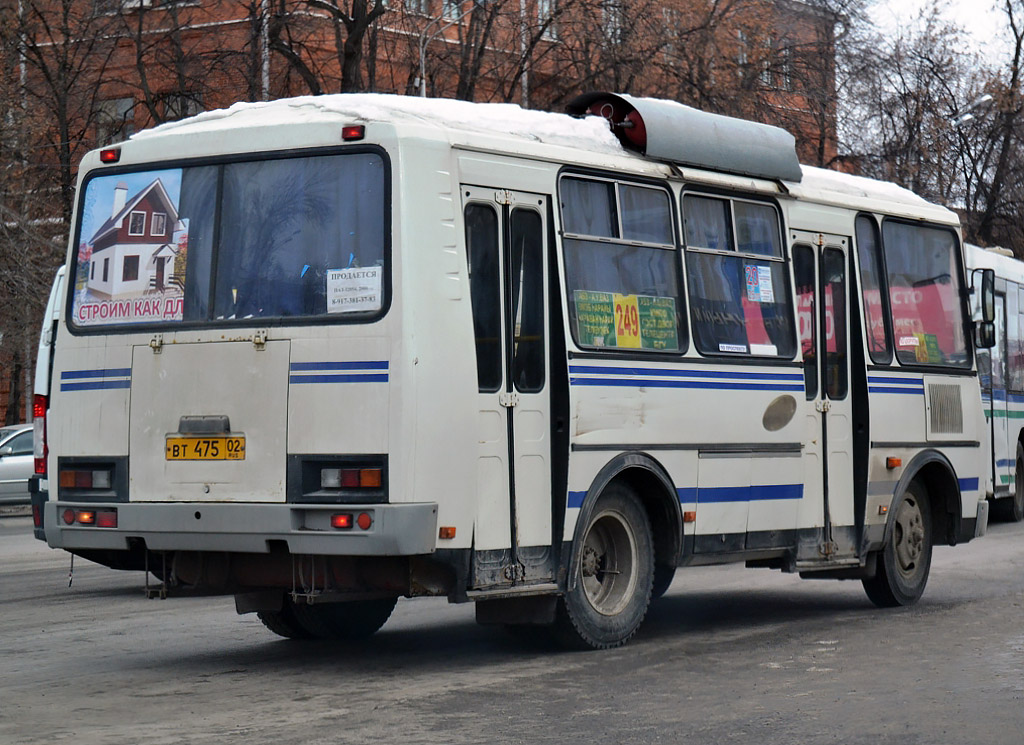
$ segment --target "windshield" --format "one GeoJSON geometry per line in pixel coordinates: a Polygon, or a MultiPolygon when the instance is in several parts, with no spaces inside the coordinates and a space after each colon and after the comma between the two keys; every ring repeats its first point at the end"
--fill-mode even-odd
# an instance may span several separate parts
{"type": "Polygon", "coordinates": [[[889,289],[889,298],[897,357],[901,364],[921,364],[963,367],[971,365],[965,332],[956,235],[950,230],[890,221],[883,223],[883,244],[889,289]]]}
{"type": "Polygon", "coordinates": [[[378,152],[357,152],[142,171],[99,176],[88,180],[83,190],[72,308],[73,323],[80,327],[117,324],[194,324],[256,318],[322,318],[372,320],[386,307],[387,179],[385,159],[378,152]]]}

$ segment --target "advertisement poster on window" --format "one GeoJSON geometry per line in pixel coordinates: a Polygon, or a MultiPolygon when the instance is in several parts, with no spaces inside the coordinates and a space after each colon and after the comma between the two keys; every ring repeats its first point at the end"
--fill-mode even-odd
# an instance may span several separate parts
{"type": "Polygon", "coordinates": [[[574,294],[578,338],[581,346],[606,347],[663,351],[679,351],[675,298],[577,290],[574,294]]]}
{"type": "Polygon", "coordinates": [[[81,233],[74,283],[73,320],[79,326],[176,321],[182,320],[186,259],[188,247],[188,221],[179,219],[178,212],[181,189],[181,169],[172,169],[134,174],[120,174],[95,178],[88,182],[81,209],[81,233]]]}

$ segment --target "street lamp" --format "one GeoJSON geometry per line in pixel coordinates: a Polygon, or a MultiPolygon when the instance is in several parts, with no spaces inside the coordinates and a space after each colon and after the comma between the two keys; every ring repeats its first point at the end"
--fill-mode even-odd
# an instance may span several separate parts
{"type": "Polygon", "coordinates": [[[421,97],[427,97],[425,74],[425,54],[427,45],[450,27],[458,23],[478,7],[486,4],[487,0],[472,0],[469,8],[437,29],[428,37],[427,33],[431,27],[444,20],[444,3],[442,3],[442,14],[433,19],[424,27],[419,36],[419,75],[417,79],[421,97]]]}
{"type": "Polygon", "coordinates": [[[962,111],[951,118],[950,121],[954,127],[958,128],[966,124],[976,118],[974,112],[980,108],[991,103],[994,97],[989,94],[984,94],[966,106],[962,111]]]}

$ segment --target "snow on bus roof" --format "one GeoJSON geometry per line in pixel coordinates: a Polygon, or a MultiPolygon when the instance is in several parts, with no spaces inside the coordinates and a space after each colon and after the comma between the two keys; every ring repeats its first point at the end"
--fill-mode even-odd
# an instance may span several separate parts
{"type": "Polygon", "coordinates": [[[876,199],[916,206],[928,205],[937,206],[911,191],[895,184],[869,178],[810,166],[802,165],[804,178],[799,187],[795,186],[790,189],[795,192],[806,189],[808,193],[819,191],[828,191],[843,195],[876,199]]]}
{"type": "MultiPolygon", "coordinates": [[[[477,103],[458,100],[369,93],[306,96],[263,102],[241,102],[224,109],[205,112],[183,120],[167,123],[132,135],[132,141],[173,134],[194,134],[225,131],[242,127],[262,127],[331,121],[417,123],[452,130],[511,137],[598,153],[640,157],[624,149],[603,118],[592,116],[577,118],[564,114],[525,109],[512,103],[477,103]]],[[[811,197],[822,192],[830,192],[841,197],[857,197],[885,201],[918,208],[925,205],[936,206],[910,191],[894,184],[824,169],[802,165],[803,181],[788,186],[796,196],[811,197]]]]}
{"type": "Polygon", "coordinates": [[[239,127],[285,125],[342,118],[346,121],[378,121],[420,123],[457,130],[522,137],[529,140],[608,153],[623,154],[623,149],[603,119],[596,117],[577,119],[567,115],[526,109],[510,103],[478,103],[449,99],[434,99],[386,94],[332,94],[319,96],[307,96],[256,103],[240,102],[228,108],[202,113],[184,120],[167,123],[134,134],[131,139],[136,140],[178,132],[192,134],[217,131],[239,127]]]}

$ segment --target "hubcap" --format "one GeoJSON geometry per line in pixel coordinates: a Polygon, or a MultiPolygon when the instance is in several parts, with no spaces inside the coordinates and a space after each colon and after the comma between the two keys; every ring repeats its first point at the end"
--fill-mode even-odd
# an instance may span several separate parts
{"type": "Polygon", "coordinates": [[[924,548],[925,532],[922,514],[916,498],[909,496],[903,500],[898,509],[894,527],[894,549],[901,574],[908,577],[913,575],[920,569],[920,562],[924,548]]]}
{"type": "Polygon", "coordinates": [[[581,557],[580,573],[585,596],[594,610],[603,615],[614,615],[622,611],[632,598],[636,582],[637,558],[636,540],[632,528],[620,513],[609,510],[599,514],[592,523],[585,539],[581,557]]]}

